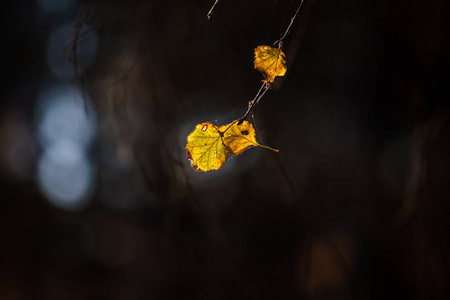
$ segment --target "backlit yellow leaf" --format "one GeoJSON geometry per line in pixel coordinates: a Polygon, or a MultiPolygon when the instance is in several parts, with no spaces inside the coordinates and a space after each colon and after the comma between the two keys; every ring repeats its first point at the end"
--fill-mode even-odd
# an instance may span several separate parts
{"type": "Polygon", "coordinates": [[[225,162],[229,154],[229,149],[224,145],[222,137],[223,133],[219,132],[218,127],[209,122],[204,122],[206,123],[197,124],[195,129],[187,138],[187,144],[186,149],[188,152],[188,157],[191,161],[191,166],[197,166],[196,171],[207,171],[220,169],[225,162]]]}
{"type": "Polygon", "coordinates": [[[232,123],[218,127],[209,122],[198,124],[195,129],[187,138],[187,144],[186,148],[188,152],[188,157],[191,161],[191,166],[197,166],[196,171],[203,171],[218,170],[226,161],[229,154],[240,155],[248,148],[254,146],[260,146],[278,152],[278,150],[258,144],[255,137],[255,131],[251,123],[244,121],[240,124],[237,120],[232,123]]]}
{"type": "Polygon", "coordinates": [[[273,82],[276,76],[284,76],[287,70],[286,66],[285,55],[280,48],[272,47],[266,45],[262,45],[255,48],[254,68],[260,71],[266,79],[262,81],[265,82],[270,86],[273,82]]]}
{"type": "Polygon", "coordinates": [[[268,147],[261,145],[257,143],[255,135],[255,131],[251,123],[247,121],[243,121],[242,124],[238,125],[238,122],[233,122],[231,126],[227,125],[219,127],[219,130],[226,129],[226,127],[229,127],[227,131],[224,134],[223,141],[225,145],[229,148],[231,153],[235,155],[239,155],[243,153],[247,148],[254,146],[259,146],[273,150],[279,151],[268,147]]]}

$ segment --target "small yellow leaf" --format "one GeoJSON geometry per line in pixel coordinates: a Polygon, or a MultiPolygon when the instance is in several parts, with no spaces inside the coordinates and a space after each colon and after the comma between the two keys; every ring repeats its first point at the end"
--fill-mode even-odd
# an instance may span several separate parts
{"type": "Polygon", "coordinates": [[[273,82],[276,76],[284,76],[287,70],[286,66],[285,55],[280,48],[271,47],[266,45],[262,45],[255,48],[254,68],[260,71],[266,79],[262,81],[265,82],[270,86],[273,82]]]}
{"type": "Polygon", "coordinates": [[[223,143],[222,134],[215,125],[209,122],[204,122],[206,123],[197,124],[195,129],[187,138],[187,144],[186,149],[188,152],[188,159],[191,159],[191,166],[197,166],[196,171],[205,171],[216,170],[222,167],[226,160],[229,154],[229,150],[223,143]]]}
{"type": "Polygon", "coordinates": [[[205,171],[216,170],[222,167],[228,157],[229,154],[240,155],[248,148],[254,146],[260,146],[278,152],[278,150],[258,144],[255,137],[255,131],[251,123],[243,121],[240,125],[238,121],[233,121],[232,123],[218,127],[209,122],[198,124],[195,129],[187,138],[186,150],[188,151],[188,157],[191,161],[191,166],[197,166],[196,171],[205,171]]]}
{"type": "Polygon", "coordinates": [[[273,150],[277,152],[279,151],[265,146],[261,145],[257,143],[255,135],[255,130],[252,125],[252,124],[247,121],[243,121],[239,126],[239,122],[234,122],[231,126],[227,125],[219,127],[219,130],[224,130],[229,127],[225,133],[223,139],[224,144],[229,148],[231,153],[235,155],[239,155],[243,153],[247,148],[254,146],[259,146],[273,150]]]}

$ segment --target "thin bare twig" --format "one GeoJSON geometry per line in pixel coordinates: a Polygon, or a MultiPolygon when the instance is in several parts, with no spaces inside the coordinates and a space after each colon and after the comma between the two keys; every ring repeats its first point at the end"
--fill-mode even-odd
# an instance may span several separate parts
{"type": "Polygon", "coordinates": [[[255,104],[257,104],[262,97],[267,91],[270,87],[264,82],[258,92],[254,98],[254,99],[249,102],[249,106],[246,112],[243,117],[240,118],[238,122],[238,125],[242,124],[242,123],[248,116],[250,112],[253,108],[255,104]]]}
{"type": "Polygon", "coordinates": [[[277,48],[281,48],[283,43],[284,38],[286,37],[289,32],[290,29],[295,19],[298,15],[303,4],[304,0],[302,0],[296,11],[294,15],[291,19],[291,21],[282,37],[278,40],[273,43],[273,45],[279,47],[277,48]]]}
{"type": "Polygon", "coordinates": [[[218,2],[218,0],[216,0],[212,7],[211,8],[207,15],[208,20],[210,20],[212,15],[213,10],[218,2]]]}

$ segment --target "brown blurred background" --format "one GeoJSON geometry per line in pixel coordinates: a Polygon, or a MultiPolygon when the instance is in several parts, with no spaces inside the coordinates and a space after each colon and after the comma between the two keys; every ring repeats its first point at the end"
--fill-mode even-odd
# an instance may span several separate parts
{"type": "Polygon", "coordinates": [[[450,220],[450,13],[448,1],[367,1],[307,0],[284,44],[289,69],[285,77],[277,79],[273,89],[264,96],[249,120],[256,126],[259,142],[281,150],[278,154],[258,147],[229,160],[221,170],[197,174],[186,159],[185,138],[199,122],[212,121],[221,126],[242,116],[261,83],[262,76],[253,67],[253,48],[264,43],[270,45],[282,35],[300,0],[219,1],[209,22],[206,16],[214,0],[176,0],[80,1],[22,0],[3,4],[7,16],[2,42],[2,80],[0,118],[0,299],[450,299],[450,220]]]}

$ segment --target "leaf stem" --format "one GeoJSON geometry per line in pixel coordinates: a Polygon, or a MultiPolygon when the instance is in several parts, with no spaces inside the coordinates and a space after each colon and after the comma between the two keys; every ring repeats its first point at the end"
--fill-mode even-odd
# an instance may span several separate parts
{"type": "Polygon", "coordinates": [[[249,102],[249,106],[246,112],[243,117],[240,118],[238,122],[238,125],[242,124],[242,123],[247,117],[252,109],[253,109],[254,105],[258,103],[259,101],[267,91],[269,88],[269,84],[268,86],[266,82],[264,82],[258,92],[254,98],[254,99],[249,102]]]}
{"type": "Polygon", "coordinates": [[[271,147],[259,144],[258,145],[258,146],[264,148],[275,152],[279,152],[279,150],[278,149],[272,148],[271,147]]]}
{"type": "Polygon", "coordinates": [[[210,10],[207,15],[207,19],[210,20],[212,15],[213,10],[218,2],[220,0],[216,0],[210,10]]]}
{"type": "Polygon", "coordinates": [[[277,48],[281,48],[283,43],[284,38],[286,37],[289,32],[290,29],[295,19],[298,15],[301,8],[303,4],[304,0],[301,0],[300,4],[297,9],[294,16],[291,19],[291,21],[282,37],[278,40],[273,43],[273,45],[279,47],[277,48]]]}

